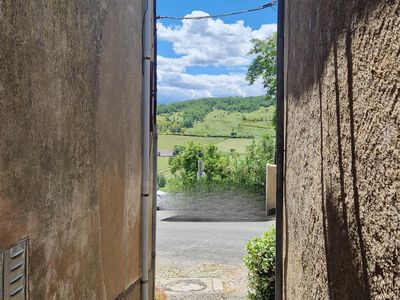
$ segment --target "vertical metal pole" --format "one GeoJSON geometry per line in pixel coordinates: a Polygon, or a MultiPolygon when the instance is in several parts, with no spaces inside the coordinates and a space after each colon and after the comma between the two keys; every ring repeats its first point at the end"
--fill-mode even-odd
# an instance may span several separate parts
{"type": "Polygon", "coordinates": [[[157,173],[158,144],[158,132],[156,119],[157,113],[157,26],[156,11],[157,13],[156,4],[157,0],[153,0],[153,42],[154,46],[153,53],[153,88],[152,92],[153,106],[153,194],[152,217],[152,255],[153,277],[153,286],[152,295],[151,299],[155,300],[155,286],[156,264],[156,235],[157,213],[157,173]]]}
{"type": "Polygon", "coordinates": [[[141,300],[149,300],[149,284],[148,280],[149,276],[149,261],[148,257],[149,245],[149,219],[148,214],[149,210],[150,178],[150,118],[151,113],[150,109],[151,103],[151,89],[150,85],[151,75],[151,49],[150,45],[151,41],[151,12],[151,0],[144,0],[143,33],[142,41],[143,45],[143,69],[142,112],[142,171],[141,194],[141,271],[142,275],[141,282],[141,300]]]}
{"type": "Polygon", "coordinates": [[[284,99],[284,34],[285,4],[285,0],[278,0],[278,25],[277,48],[277,93],[276,106],[277,104],[276,151],[277,177],[276,198],[276,263],[275,286],[275,300],[283,300],[283,254],[283,210],[284,174],[284,144],[285,138],[284,133],[285,127],[284,116],[285,112],[284,99]]]}

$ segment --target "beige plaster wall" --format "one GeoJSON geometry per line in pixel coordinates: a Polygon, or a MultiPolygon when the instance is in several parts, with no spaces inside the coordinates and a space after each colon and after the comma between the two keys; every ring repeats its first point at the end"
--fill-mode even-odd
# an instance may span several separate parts
{"type": "Polygon", "coordinates": [[[23,238],[29,238],[30,263],[29,268],[30,299],[114,299],[125,291],[124,298],[137,299],[139,295],[137,281],[140,276],[140,240],[141,110],[142,0],[54,1],[39,0],[35,1],[0,1],[0,251],[23,238]]]}
{"type": "Polygon", "coordinates": [[[400,1],[360,1],[331,0],[325,1],[311,0],[307,1],[289,0],[286,4],[285,56],[286,60],[286,157],[284,268],[284,299],[397,299],[400,294],[399,254],[400,248],[400,102],[400,1]]]}

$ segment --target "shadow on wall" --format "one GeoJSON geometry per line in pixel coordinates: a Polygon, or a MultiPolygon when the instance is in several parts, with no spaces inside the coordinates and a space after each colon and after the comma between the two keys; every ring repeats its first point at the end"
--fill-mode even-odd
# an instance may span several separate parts
{"type": "Polygon", "coordinates": [[[298,100],[303,93],[313,87],[321,77],[324,71],[325,63],[329,57],[331,50],[341,34],[352,29],[352,24],[361,22],[368,17],[369,12],[374,11],[379,4],[386,5],[385,1],[373,0],[333,1],[291,1],[287,4],[287,8],[289,16],[289,21],[286,25],[289,30],[289,40],[287,44],[289,49],[288,60],[291,70],[288,75],[288,90],[292,95],[294,100],[298,100]],[[295,62],[301,61],[303,63],[296,63],[290,64],[290,61],[295,62]],[[301,47],[291,46],[292,45],[301,45],[301,47]]]}
{"type": "Polygon", "coordinates": [[[335,198],[332,192],[327,189],[326,202],[324,209],[324,236],[326,252],[327,267],[329,291],[329,299],[350,299],[355,300],[368,299],[369,288],[363,283],[364,281],[359,271],[361,269],[359,259],[357,253],[352,244],[346,222],[343,221],[342,213],[338,211],[337,204],[340,200],[335,198]]]}
{"type": "MultiPolygon", "coordinates": [[[[367,299],[371,297],[367,258],[361,224],[357,171],[356,134],[354,110],[353,81],[353,40],[356,36],[354,29],[362,33],[370,15],[378,9],[391,6],[397,1],[361,0],[348,1],[340,0],[321,1],[313,0],[302,1],[286,1],[288,18],[288,37],[286,43],[288,51],[288,63],[290,72],[287,73],[287,101],[291,102],[294,107],[300,106],[300,101],[311,101],[313,97],[303,97],[304,93],[320,85],[320,110],[322,111],[322,100],[321,81],[328,59],[334,58],[335,79],[335,96],[332,100],[333,109],[336,110],[337,141],[332,141],[335,145],[331,150],[333,156],[337,150],[340,190],[334,190],[328,186],[324,186],[324,170],[321,171],[321,180],[323,201],[322,205],[324,224],[324,230],[326,265],[328,275],[329,299],[367,299]],[[345,42],[345,55],[347,70],[338,68],[338,39],[345,42]],[[341,113],[341,107],[345,107],[346,114],[341,113]],[[340,86],[341,81],[348,84],[340,86]],[[345,93],[346,97],[341,96],[341,92],[345,93]],[[346,196],[349,200],[346,204],[346,196]]],[[[321,164],[323,169],[324,141],[323,118],[321,112],[321,164]]],[[[288,255],[289,241],[286,241],[286,258],[288,255]]],[[[284,268],[287,270],[287,260],[284,268]]]]}
{"type": "MultiPolygon", "coordinates": [[[[340,106],[338,55],[336,42],[333,46],[333,51],[335,75],[335,102],[336,108],[338,160],[340,187],[340,196],[335,199],[331,190],[327,186],[325,197],[325,203],[322,208],[324,212],[324,235],[326,253],[328,280],[330,299],[370,299],[370,286],[368,272],[368,266],[360,215],[359,193],[357,182],[357,175],[356,160],[353,97],[353,81],[352,36],[350,28],[348,28],[345,35],[346,43],[347,75],[347,99],[349,111],[350,135],[350,153],[351,177],[353,194],[352,197],[354,205],[354,215],[350,219],[354,217],[355,223],[351,229],[348,223],[349,216],[346,201],[344,164],[340,106]],[[357,236],[352,238],[349,233],[352,229],[356,232],[357,236]],[[341,212],[337,211],[339,206],[341,206],[341,212]]],[[[320,90],[320,108],[322,112],[322,95],[320,90]]],[[[321,183],[324,187],[323,172],[323,168],[322,166],[321,183]]],[[[323,155],[323,143],[321,139],[321,156],[323,155]]],[[[322,119],[321,120],[321,136],[323,136],[322,119]]],[[[321,165],[323,166],[323,158],[321,157],[321,165]]]]}
{"type": "MultiPolygon", "coordinates": [[[[339,177],[340,189],[339,194],[335,197],[329,186],[325,188],[324,175],[323,141],[321,138],[321,164],[322,207],[324,224],[323,224],[327,273],[330,299],[370,299],[370,285],[368,277],[368,266],[361,225],[360,216],[359,194],[358,190],[356,160],[354,124],[353,97],[353,81],[352,76],[353,70],[353,66],[351,45],[352,39],[350,30],[346,30],[347,88],[350,123],[350,152],[351,176],[353,193],[352,198],[354,202],[354,216],[349,216],[346,202],[345,179],[341,120],[340,105],[338,56],[336,42],[333,46],[334,69],[335,77],[335,96],[337,136],[337,146],[339,177]],[[355,222],[351,227],[347,221],[354,218],[355,222]],[[357,236],[351,236],[350,231],[355,232],[357,236]]],[[[321,83],[319,83],[320,110],[322,113],[322,98],[321,83]]],[[[323,136],[322,115],[321,116],[321,136],[323,136]]]]}

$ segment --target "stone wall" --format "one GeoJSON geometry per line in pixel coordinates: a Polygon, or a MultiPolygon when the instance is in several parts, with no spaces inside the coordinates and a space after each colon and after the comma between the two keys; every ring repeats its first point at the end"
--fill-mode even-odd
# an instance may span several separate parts
{"type": "Polygon", "coordinates": [[[285,67],[286,134],[284,238],[284,299],[396,299],[400,294],[399,254],[400,248],[400,87],[400,0],[377,1],[311,0],[286,0],[285,67]]]}
{"type": "Polygon", "coordinates": [[[22,239],[29,238],[29,279],[30,299],[114,299],[121,294],[121,299],[137,299],[140,274],[140,215],[141,131],[142,40],[142,0],[100,1],[63,0],[59,1],[39,0],[35,1],[5,0],[0,3],[0,252],[22,239]]]}

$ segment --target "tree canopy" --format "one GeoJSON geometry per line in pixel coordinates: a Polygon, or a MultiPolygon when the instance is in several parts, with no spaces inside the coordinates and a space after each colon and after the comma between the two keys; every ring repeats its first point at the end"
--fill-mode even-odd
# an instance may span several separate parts
{"type": "Polygon", "coordinates": [[[267,91],[267,97],[270,99],[275,99],[276,89],[276,57],[277,53],[276,48],[277,34],[275,33],[268,38],[264,40],[256,39],[252,39],[253,48],[249,52],[250,55],[256,55],[252,63],[249,67],[247,72],[246,79],[251,85],[255,83],[258,78],[262,80],[263,84],[267,91]]]}

